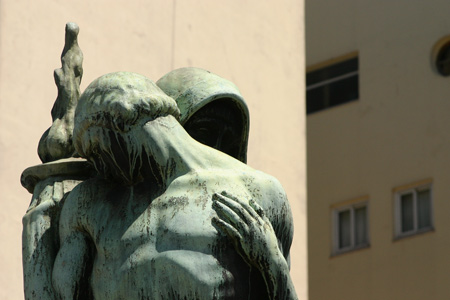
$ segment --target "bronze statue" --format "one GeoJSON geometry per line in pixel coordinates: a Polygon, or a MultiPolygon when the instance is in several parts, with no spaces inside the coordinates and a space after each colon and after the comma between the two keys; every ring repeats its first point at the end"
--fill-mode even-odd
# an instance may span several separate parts
{"type": "Polygon", "coordinates": [[[289,274],[289,250],[292,239],[292,216],[284,191],[276,179],[245,165],[248,133],[248,111],[238,91],[232,84],[225,91],[219,87],[225,80],[206,74],[204,70],[191,68],[173,71],[157,82],[160,87],[142,75],[123,72],[104,75],[90,84],[79,100],[75,96],[76,109],[72,142],[76,151],[65,151],[81,158],[60,159],[66,156],[56,155],[54,161],[24,171],[24,185],[34,192],[33,201],[24,219],[24,270],[26,299],[297,299],[289,274]],[[220,84],[207,90],[193,74],[211,78],[220,84]],[[187,93],[171,94],[170,84],[176,84],[187,93]],[[198,143],[189,134],[198,140],[223,152],[198,143]],[[190,76],[167,78],[180,73],[190,76]],[[189,104],[180,112],[182,101],[189,104]]]}

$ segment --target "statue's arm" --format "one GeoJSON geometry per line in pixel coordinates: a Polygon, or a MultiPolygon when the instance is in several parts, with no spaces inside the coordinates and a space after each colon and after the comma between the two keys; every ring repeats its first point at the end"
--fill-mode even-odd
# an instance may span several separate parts
{"type": "Polygon", "coordinates": [[[80,299],[87,300],[92,299],[89,282],[94,254],[94,249],[87,231],[87,226],[83,223],[84,219],[81,217],[87,215],[83,208],[84,204],[77,202],[81,199],[82,203],[86,199],[77,196],[78,189],[72,193],[67,199],[61,213],[61,219],[59,229],[61,245],[55,260],[52,276],[52,283],[55,293],[56,299],[80,299]]]}
{"type": "Polygon", "coordinates": [[[83,233],[79,231],[76,231],[67,236],[60,249],[56,258],[53,271],[53,285],[57,299],[81,299],[85,300],[92,299],[92,296],[88,278],[89,278],[92,267],[90,264],[92,261],[92,249],[90,245],[88,237],[83,233]]]}
{"type": "MultiPolygon", "coordinates": [[[[251,200],[248,202],[225,193],[213,195],[213,206],[218,214],[218,218],[213,218],[214,223],[220,231],[229,236],[233,241],[237,250],[248,264],[257,268],[263,276],[270,299],[298,299],[289,272],[289,249],[292,238],[292,218],[289,211],[284,213],[282,209],[277,212],[282,224],[275,224],[280,228],[289,229],[287,240],[286,242],[280,241],[270,221],[265,214],[264,210],[255,202],[251,200]],[[287,213],[286,218],[282,214],[287,213]]],[[[272,199],[275,205],[283,204],[288,199],[272,199]]],[[[273,197],[283,197],[284,192],[273,194],[273,197]]],[[[288,204],[285,208],[289,209],[288,204]]]]}
{"type": "Polygon", "coordinates": [[[62,182],[50,178],[41,182],[36,186],[31,203],[26,213],[22,219],[23,226],[22,237],[22,252],[24,279],[24,285],[25,299],[55,299],[51,283],[51,278],[54,261],[58,250],[58,227],[60,212],[60,205],[64,196],[64,190],[62,182]]]}

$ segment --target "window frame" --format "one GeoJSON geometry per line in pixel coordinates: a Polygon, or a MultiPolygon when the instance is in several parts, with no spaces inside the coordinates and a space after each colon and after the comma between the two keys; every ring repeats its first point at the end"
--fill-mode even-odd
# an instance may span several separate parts
{"type": "Polygon", "coordinates": [[[412,184],[407,187],[394,190],[395,212],[394,216],[395,228],[395,239],[400,239],[406,237],[413,236],[422,233],[432,231],[434,230],[434,215],[433,186],[431,181],[426,183],[412,184]],[[417,192],[429,190],[430,206],[430,225],[426,227],[420,228],[418,226],[418,222],[419,216],[417,200],[417,192]],[[402,232],[402,211],[401,202],[402,196],[406,195],[411,193],[413,196],[413,229],[408,231],[402,232]]]}
{"type": "Polygon", "coordinates": [[[368,198],[364,200],[342,205],[337,207],[334,207],[332,211],[332,256],[336,255],[370,247],[370,242],[369,209],[369,205],[368,198]],[[355,210],[362,207],[366,208],[366,233],[367,242],[359,245],[355,245],[356,228],[355,223],[355,210]],[[350,228],[351,232],[350,239],[350,246],[341,248],[339,246],[340,234],[339,213],[343,212],[349,210],[350,212],[350,228]]]}
{"type": "MultiPolygon", "coordinates": [[[[306,111],[307,115],[313,114],[339,106],[360,100],[360,73],[359,52],[355,51],[311,66],[306,68],[306,84],[305,88],[306,98],[306,111]],[[320,108],[312,106],[310,108],[310,103],[314,103],[318,100],[310,102],[308,94],[311,91],[322,88],[331,88],[333,84],[342,83],[347,79],[353,78],[354,76],[356,79],[356,90],[351,90],[356,93],[356,98],[341,100],[336,103],[329,102],[337,99],[329,96],[324,98],[320,98],[320,108]],[[356,61],[356,69],[352,69],[344,72],[332,75],[330,74],[321,80],[312,79],[312,83],[308,83],[310,80],[308,76],[318,72],[324,71],[326,74],[330,72],[337,72],[335,71],[331,71],[339,65],[350,63],[352,64],[355,59],[356,61]]],[[[341,97],[346,94],[339,94],[341,97]]]]}

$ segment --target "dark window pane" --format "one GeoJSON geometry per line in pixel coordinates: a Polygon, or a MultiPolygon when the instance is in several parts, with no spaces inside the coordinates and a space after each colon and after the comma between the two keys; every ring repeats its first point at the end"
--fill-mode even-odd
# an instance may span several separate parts
{"type": "Polygon", "coordinates": [[[318,70],[307,73],[306,80],[306,84],[307,86],[321,82],[330,79],[346,74],[359,70],[358,61],[358,57],[356,57],[336,64],[334,64],[318,70]]]}
{"type": "Polygon", "coordinates": [[[351,77],[332,83],[328,86],[329,91],[325,94],[328,96],[327,103],[327,107],[331,107],[354,100],[357,100],[359,96],[358,85],[358,75],[356,75],[351,77]]]}
{"type": "Polygon", "coordinates": [[[436,65],[438,70],[441,75],[445,76],[449,76],[450,74],[450,43],[446,43],[448,44],[443,45],[441,49],[440,49],[436,59],[436,65]]]}
{"type": "Polygon", "coordinates": [[[367,236],[367,211],[366,207],[359,207],[361,208],[357,208],[354,210],[355,222],[355,246],[367,244],[368,241],[367,236]]]}
{"type": "Polygon", "coordinates": [[[424,190],[422,191],[418,191],[417,194],[417,199],[418,221],[418,228],[420,229],[424,228],[431,227],[431,203],[430,190],[424,190]]]}
{"type": "Polygon", "coordinates": [[[411,193],[409,194],[405,194],[401,196],[401,204],[400,202],[401,210],[401,232],[406,232],[410,231],[414,229],[414,225],[413,206],[413,194],[411,193]]]}
{"type": "Polygon", "coordinates": [[[329,84],[311,89],[307,91],[307,114],[319,111],[324,109],[355,100],[359,99],[359,94],[358,83],[359,77],[357,74],[352,76],[329,84]]]}
{"type": "Polygon", "coordinates": [[[317,88],[307,91],[307,114],[308,114],[322,110],[326,108],[325,100],[326,98],[326,91],[325,87],[320,87],[322,88],[317,88]]]}
{"type": "Polygon", "coordinates": [[[350,59],[306,74],[306,84],[307,88],[306,95],[306,108],[307,114],[313,113],[324,109],[355,100],[359,99],[359,79],[358,70],[359,68],[358,57],[350,59]]]}
{"type": "Polygon", "coordinates": [[[350,214],[350,210],[346,210],[346,211],[339,212],[338,216],[339,230],[339,249],[345,248],[351,246],[351,225],[350,214]]]}

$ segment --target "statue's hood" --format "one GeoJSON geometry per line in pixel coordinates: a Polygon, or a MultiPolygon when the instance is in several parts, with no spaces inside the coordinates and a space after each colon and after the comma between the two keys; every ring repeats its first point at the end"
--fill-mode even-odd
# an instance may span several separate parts
{"type": "Polygon", "coordinates": [[[173,70],[157,81],[157,86],[176,101],[181,113],[179,121],[184,126],[189,119],[204,106],[216,100],[222,100],[231,101],[237,107],[243,124],[239,139],[241,142],[239,153],[235,158],[246,163],[247,150],[249,130],[249,113],[248,108],[244,100],[237,87],[231,82],[203,69],[190,67],[173,70]]]}

